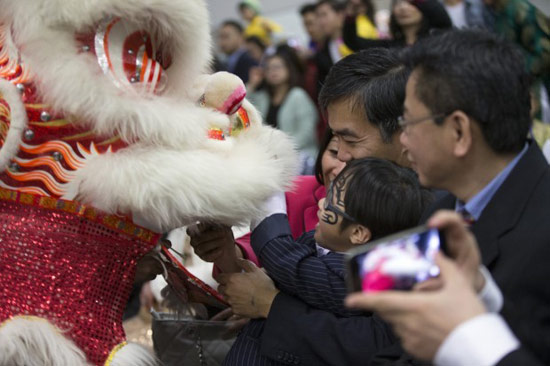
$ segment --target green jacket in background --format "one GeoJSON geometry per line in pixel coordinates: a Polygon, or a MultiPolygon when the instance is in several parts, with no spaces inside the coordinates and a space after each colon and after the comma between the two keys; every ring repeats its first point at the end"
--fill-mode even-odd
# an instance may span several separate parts
{"type": "MultiPolygon", "coordinates": [[[[318,149],[316,137],[316,128],[318,121],[318,113],[314,104],[308,95],[302,88],[294,87],[289,92],[280,107],[277,118],[276,124],[278,128],[287,134],[292,137],[298,149],[314,159],[317,155],[318,149]]],[[[266,90],[261,90],[248,94],[249,101],[259,110],[265,120],[268,113],[270,105],[270,97],[266,90]]]]}
{"type": "Polygon", "coordinates": [[[499,0],[495,6],[495,31],[503,36],[519,45],[524,52],[528,69],[533,76],[539,81],[543,82],[550,94],[550,17],[546,16],[536,7],[527,0],[499,0]]]}

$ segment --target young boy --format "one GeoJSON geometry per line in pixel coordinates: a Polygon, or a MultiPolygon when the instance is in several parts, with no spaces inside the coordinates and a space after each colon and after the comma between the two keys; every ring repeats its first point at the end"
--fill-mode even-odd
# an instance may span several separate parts
{"type": "Polygon", "coordinates": [[[367,158],[351,161],[335,179],[328,190],[326,198],[319,202],[319,223],[315,230],[305,234],[296,241],[292,239],[287,218],[284,214],[273,214],[262,221],[252,233],[251,244],[260,262],[269,275],[275,282],[279,290],[302,300],[311,306],[332,312],[341,316],[359,315],[359,313],[345,308],[343,302],[347,292],[345,277],[344,252],[358,245],[362,245],[370,241],[417,225],[422,214],[432,195],[421,188],[414,172],[388,161],[374,158],[367,158]]]}

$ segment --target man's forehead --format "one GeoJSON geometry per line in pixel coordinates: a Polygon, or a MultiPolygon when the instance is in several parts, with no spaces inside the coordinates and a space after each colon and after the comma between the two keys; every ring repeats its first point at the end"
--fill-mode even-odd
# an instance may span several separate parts
{"type": "Polygon", "coordinates": [[[354,108],[352,102],[348,100],[339,100],[341,101],[336,101],[328,105],[327,112],[327,117],[329,126],[335,134],[344,136],[349,135],[353,136],[356,135],[367,127],[368,122],[365,117],[363,112],[358,109],[360,108],[354,108]]]}

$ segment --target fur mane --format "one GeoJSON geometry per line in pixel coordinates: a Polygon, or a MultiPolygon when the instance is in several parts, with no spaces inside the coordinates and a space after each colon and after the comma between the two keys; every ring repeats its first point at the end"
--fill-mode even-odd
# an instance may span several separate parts
{"type": "Polygon", "coordinates": [[[28,65],[37,77],[39,90],[47,102],[58,112],[79,117],[74,123],[86,123],[100,135],[119,135],[128,142],[137,140],[176,147],[187,146],[192,147],[200,144],[208,128],[214,126],[225,127],[228,122],[224,115],[197,107],[188,97],[197,93],[193,91],[195,77],[208,71],[211,55],[211,38],[209,32],[208,16],[203,0],[183,1],[159,0],[97,0],[93,1],[63,0],[42,1],[34,0],[22,0],[14,1],[0,0],[3,9],[2,22],[12,24],[13,40],[20,50],[22,62],[28,65]],[[167,70],[168,85],[163,95],[146,99],[127,93],[122,93],[100,69],[93,55],[81,52],[75,38],[76,33],[92,29],[104,16],[117,16],[133,22],[151,27],[169,50],[175,63],[167,70]]]}

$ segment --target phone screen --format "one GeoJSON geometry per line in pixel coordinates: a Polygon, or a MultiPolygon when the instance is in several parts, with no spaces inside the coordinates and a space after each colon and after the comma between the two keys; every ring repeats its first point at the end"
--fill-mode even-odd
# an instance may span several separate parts
{"type": "Polygon", "coordinates": [[[434,262],[434,255],[438,250],[443,249],[441,236],[437,229],[429,229],[424,226],[385,238],[366,246],[363,250],[351,255],[348,261],[350,288],[353,292],[360,291],[369,292],[389,290],[409,290],[417,283],[439,275],[439,269],[434,262]]]}

